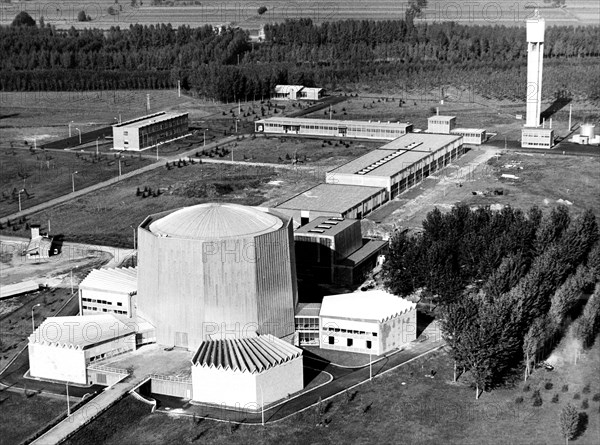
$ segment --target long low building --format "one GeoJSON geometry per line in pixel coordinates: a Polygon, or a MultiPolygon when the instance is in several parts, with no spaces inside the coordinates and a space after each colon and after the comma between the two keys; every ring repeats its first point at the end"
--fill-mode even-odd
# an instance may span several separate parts
{"type": "Polygon", "coordinates": [[[384,188],[367,186],[351,185],[345,185],[325,183],[313,187],[291,198],[277,206],[276,210],[293,218],[296,225],[303,225],[320,216],[356,219],[360,219],[388,201],[388,193],[384,188]]]}
{"type": "Polygon", "coordinates": [[[153,147],[185,136],[188,132],[189,121],[188,118],[188,113],[176,113],[163,111],[117,124],[113,125],[113,150],[139,151],[153,147]]]}
{"type": "Polygon", "coordinates": [[[411,133],[395,140],[383,146],[328,172],[325,179],[327,184],[377,187],[385,188],[391,199],[457,158],[464,153],[463,145],[461,136],[452,135],[417,133],[411,133]]]}
{"type": "Polygon", "coordinates": [[[260,133],[267,133],[297,135],[317,136],[347,138],[357,138],[381,140],[392,140],[413,131],[413,125],[409,123],[341,120],[303,118],[276,117],[266,118],[255,122],[255,132],[260,133]]]}

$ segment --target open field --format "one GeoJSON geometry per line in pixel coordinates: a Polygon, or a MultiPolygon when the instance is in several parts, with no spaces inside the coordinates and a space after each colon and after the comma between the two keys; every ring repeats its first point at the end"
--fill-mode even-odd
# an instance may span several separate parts
{"type": "Polygon", "coordinates": [[[600,353],[598,346],[582,355],[576,365],[570,358],[570,344],[566,340],[549,359],[556,366],[553,372],[537,370],[524,387],[518,374],[508,386],[485,394],[478,400],[474,400],[474,390],[469,386],[469,375],[462,375],[456,384],[452,383],[452,362],[445,352],[434,353],[351,390],[347,396],[341,395],[323,402],[325,427],[316,427],[317,417],[314,407],[280,422],[268,423],[266,427],[231,424],[187,417],[183,418],[161,413],[150,414],[149,406],[128,397],[78,434],[77,443],[134,444],[189,443],[256,443],[260,444],[283,443],[297,444],[314,443],[385,443],[398,442],[416,444],[440,443],[459,444],[491,444],[499,442],[517,444],[562,442],[558,421],[560,411],[566,403],[574,404],[585,420],[576,444],[594,444],[600,432],[599,402],[600,380],[596,374],[600,353]],[[538,407],[532,406],[531,393],[539,388],[543,403],[538,407]],[[434,379],[426,377],[432,369],[436,372],[434,379]],[[558,403],[550,401],[558,393],[558,403]],[[524,398],[521,403],[515,402],[518,397],[524,398]]]}
{"type": "MultiPolygon", "coordinates": [[[[32,223],[36,222],[45,226],[50,219],[53,234],[62,234],[67,241],[117,246],[133,246],[132,228],[138,225],[150,214],[206,202],[223,201],[249,205],[258,205],[269,201],[271,205],[322,181],[322,174],[304,170],[279,170],[263,167],[255,167],[247,165],[197,164],[191,165],[157,169],[88,194],[61,206],[34,214],[28,219],[32,223]],[[160,196],[151,196],[148,189],[145,197],[136,195],[139,187],[141,194],[146,187],[152,190],[153,195],[160,189],[160,196]]],[[[28,236],[22,224],[17,231],[4,229],[4,233],[16,236],[28,236]]]]}
{"type": "Polygon", "coordinates": [[[25,190],[21,194],[21,207],[25,209],[32,206],[72,192],[74,181],[76,190],[115,177],[119,175],[119,164],[123,174],[151,163],[148,159],[141,158],[136,154],[124,154],[119,162],[116,153],[105,155],[99,157],[89,154],[82,155],[75,152],[47,152],[40,150],[15,148],[11,149],[0,149],[0,168],[2,175],[0,182],[0,189],[2,194],[0,200],[0,215],[7,215],[18,211],[19,190],[25,190]]]}
{"type": "Polygon", "coordinates": [[[0,444],[4,445],[8,445],[20,443],[32,434],[37,431],[64,411],[66,411],[66,403],[64,399],[53,398],[38,394],[34,391],[27,391],[26,394],[22,391],[18,393],[4,389],[0,391],[0,410],[2,418],[2,422],[0,422],[0,444]]]}
{"type": "MultiPolygon", "coordinates": [[[[304,3],[281,0],[266,0],[262,2],[240,2],[233,0],[218,2],[202,2],[190,0],[165,0],[153,7],[151,1],[137,1],[134,7],[130,2],[121,2],[119,14],[109,15],[108,8],[116,3],[111,0],[101,0],[89,4],[70,0],[49,4],[39,0],[35,0],[22,4],[2,4],[0,11],[0,24],[9,24],[20,10],[25,10],[37,20],[43,15],[45,22],[67,30],[72,26],[80,29],[85,27],[108,28],[112,26],[128,27],[132,23],[149,24],[170,23],[174,26],[182,25],[199,26],[206,24],[232,24],[254,30],[263,24],[297,18],[309,18],[318,23],[328,21],[348,19],[368,19],[373,20],[404,19],[407,2],[398,2],[391,0],[378,0],[366,3],[362,0],[330,0],[304,3]],[[83,9],[91,18],[92,22],[77,22],[77,13],[83,9]],[[269,8],[265,14],[258,15],[257,8],[263,5],[269,8]]],[[[533,4],[544,6],[541,2],[530,2],[526,0],[517,0],[507,3],[452,2],[445,0],[429,0],[428,5],[419,21],[428,22],[453,21],[463,24],[520,26],[526,18],[531,16],[533,11],[524,7],[533,4]]],[[[549,24],[564,25],[597,25],[600,17],[595,0],[566,0],[567,8],[543,8],[542,13],[549,24]]]]}

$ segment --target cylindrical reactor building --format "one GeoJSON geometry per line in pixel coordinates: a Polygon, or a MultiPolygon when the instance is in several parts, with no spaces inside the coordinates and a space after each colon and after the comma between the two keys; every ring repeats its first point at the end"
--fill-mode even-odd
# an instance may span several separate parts
{"type": "Polygon", "coordinates": [[[294,334],[294,312],[297,301],[297,291],[292,219],[274,212],[235,204],[210,203],[184,208],[169,214],[150,215],[138,228],[138,287],[137,310],[155,326],[157,343],[196,349],[204,339],[238,338],[255,332],[283,337],[294,334]]]}

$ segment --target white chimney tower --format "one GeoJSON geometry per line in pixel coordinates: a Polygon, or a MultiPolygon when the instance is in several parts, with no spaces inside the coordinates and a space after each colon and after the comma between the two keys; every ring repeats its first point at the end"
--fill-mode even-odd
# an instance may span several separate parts
{"type": "Polygon", "coordinates": [[[526,109],[526,127],[540,127],[541,103],[542,79],[544,44],[545,20],[539,14],[538,10],[536,9],[533,17],[526,21],[527,47],[528,54],[527,69],[527,86],[526,109]]]}

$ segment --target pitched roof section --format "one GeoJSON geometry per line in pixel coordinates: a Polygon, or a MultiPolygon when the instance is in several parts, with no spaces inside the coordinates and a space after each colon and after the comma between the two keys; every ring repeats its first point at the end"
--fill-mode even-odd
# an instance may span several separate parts
{"type": "Polygon", "coordinates": [[[112,314],[100,314],[98,315],[48,317],[35,331],[29,338],[29,343],[36,343],[59,347],[66,347],[80,349],[85,349],[91,346],[108,341],[115,340],[130,335],[135,334],[135,330],[123,322],[124,318],[119,317],[112,314]]]}
{"type": "Polygon", "coordinates": [[[239,339],[212,340],[202,342],[192,359],[193,365],[240,372],[259,373],[276,366],[294,359],[302,355],[302,350],[280,339],[269,334],[239,339]]]}
{"type": "Polygon", "coordinates": [[[137,294],[137,268],[127,267],[129,268],[113,268],[92,270],[80,284],[79,287],[83,289],[92,289],[115,292],[131,295],[137,294]]]}
{"type": "Polygon", "coordinates": [[[371,291],[358,292],[346,294],[324,296],[321,309],[319,316],[326,317],[365,320],[371,320],[381,322],[416,308],[416,304],[382,290],[375,290],[371,291]]]}

